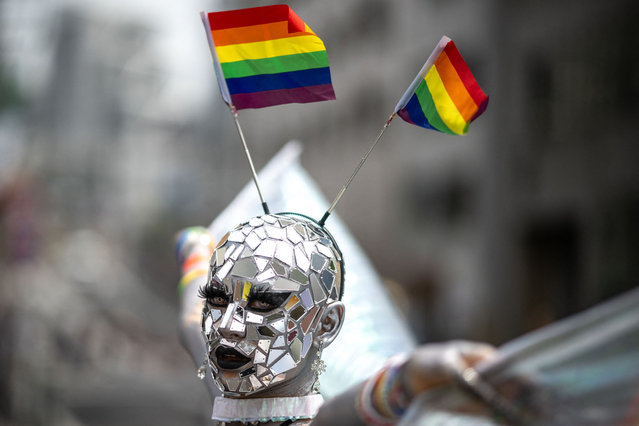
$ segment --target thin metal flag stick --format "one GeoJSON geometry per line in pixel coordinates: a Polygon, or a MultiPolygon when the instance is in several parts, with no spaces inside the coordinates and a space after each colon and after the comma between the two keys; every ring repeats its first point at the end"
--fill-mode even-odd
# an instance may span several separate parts
{"type": "Polygon", "coordinates": [[[237,111],[234,106],[231,106],[230,109],[232,113],[237,129],[241,139],[244,149],[251,171],[253,180],[255,184],[265,215],[270,213],[267,203],[264,199],[258,179],[251,156],[244,137],[243,132],[239,123],[237,111]]]}
{"type": "Polygon", "coordinates": [[[366,154],[362,158],[359,163],[350,177],[341,189],[336,197],[319,222],[319,226],[323,226],[328,218],[359,171],[380,140],[384,132],[396,115],[395,111],[389,118],[382,128],[371,146],[366,154]]]}

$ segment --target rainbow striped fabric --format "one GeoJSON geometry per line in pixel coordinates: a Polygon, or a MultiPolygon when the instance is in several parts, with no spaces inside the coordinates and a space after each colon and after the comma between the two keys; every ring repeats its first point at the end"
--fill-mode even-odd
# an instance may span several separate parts
{"type": "Polygon", "coordinates": [[[288,103],[305,103],[335,99],[326,49],[321,39],[285,4],[201,14],[209,42],[219,85],[225,102],[236,109],[259,108],[288,103]]]}
{"type": "Polygon", "coordinates": [[[395,111],[401,118],[412,124],[450,134],[467,134],[469,124],[485,111],[488,101],[488,97],[479,86],[452,40],[444,35],[415,79],[411,84],[396,106],[395,111]]]}

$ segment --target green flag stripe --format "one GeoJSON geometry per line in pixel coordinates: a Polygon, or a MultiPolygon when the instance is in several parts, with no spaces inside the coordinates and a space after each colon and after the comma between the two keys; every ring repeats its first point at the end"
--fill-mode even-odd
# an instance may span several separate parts
{"type": "Polygon", "coordinates": [[[244,77],[265,74],[272,74],[309,69],[329,67],[329,63],[326,51],[318,51],[267,58],[223,63],[221,65],[225,79],[244,77]]]}
{"type": "Polygon", "coordinates": [[[430,92],[427,85],[426,81],[422,80],[415,93],[418,99],[425,117],[432,126],[441,132],[453,135],[455,135],[442,120],[436,108],[430,92]]]}

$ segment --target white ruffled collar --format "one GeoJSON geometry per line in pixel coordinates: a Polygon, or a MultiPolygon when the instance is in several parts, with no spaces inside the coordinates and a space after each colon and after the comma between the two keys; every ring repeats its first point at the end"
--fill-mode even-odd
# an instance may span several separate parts
{"type": "Polygon", "coordinates": [[[213,408],[212,419],[221,422],[259,422],[280,421],[304,419],[310,419],[314,418],[324,401],[320,394],[312,394],[307,396],[295,397],[253,398],[242,398],[236,399],[232,398],[216,397],[213,408]]]}

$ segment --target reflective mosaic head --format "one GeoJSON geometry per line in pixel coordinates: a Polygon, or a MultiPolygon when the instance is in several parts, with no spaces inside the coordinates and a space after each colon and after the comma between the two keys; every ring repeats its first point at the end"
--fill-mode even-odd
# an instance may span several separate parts
{"type": "Polygon", "coordinates": [[[301,217],[279,214],[257,217],[240,225],[226,235],[214,251],[207,283],[199,292],[205,300],[202,316],[202,331],[206,342],[211,373],[218,386],[228,396],[244,396],[261,391],[297,376],[302,370],[321,329],[320,321],[328,305],[341,299],[343,288],[343,264],[340,250],[328,232],[312,221],[301,217]]]}

